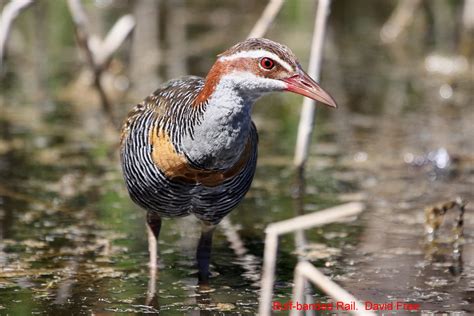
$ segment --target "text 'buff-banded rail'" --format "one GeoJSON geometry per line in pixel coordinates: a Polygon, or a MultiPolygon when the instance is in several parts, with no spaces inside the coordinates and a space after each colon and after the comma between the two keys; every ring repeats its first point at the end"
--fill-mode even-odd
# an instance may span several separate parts
{"type": "MultiPolygon", "coordinates": [[[[202,221],[203,227],[197,250],[197,258],[200,284],[208,283],[212,235],[215,227],[243,198],[250,187],[256,169],[258,136],[256,128],[251,119],[252,108],[257,98],[274,91],[290,91],[322,102],[332,107],[337,107],[334,99],[303,71],[295,55],[285,46],[267,39],[260,38],[247,40],[233,46],[218,57],[205,79],[191,76],[169,81],[132,109],[123,125],[121,140],[121,159],[124,176],[131,199],[147,211],[147,223],[154,236],[150,241],[155,243],[159,236],[162,217],[178,217],[192,214],[202,221]]],[[[150,253],[151,257],[156,257],[156,253],[150,253]]]]}

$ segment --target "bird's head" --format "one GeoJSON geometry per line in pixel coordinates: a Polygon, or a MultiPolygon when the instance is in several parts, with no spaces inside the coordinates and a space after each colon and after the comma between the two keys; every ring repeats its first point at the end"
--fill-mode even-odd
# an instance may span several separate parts
{"type": "Polygon", "coordinates": [[[207,94],[210,94],[217,84],[225,84],[234,86],[237,89],[254,97],[275,91],[288,91],[296,93],[326,104],[332,107],[336,107],[336,103],[333,98],[318,85],[301,67],[296,57],[288,47],[270,40],[261,38],[253,38],[236,44],[218,56],[219,57],[206,78],[207,94]]]}

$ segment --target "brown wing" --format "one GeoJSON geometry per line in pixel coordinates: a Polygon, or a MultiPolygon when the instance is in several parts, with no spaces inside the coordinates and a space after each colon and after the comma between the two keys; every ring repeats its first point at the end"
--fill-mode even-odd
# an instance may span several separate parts
{"type": "Polygon", "coordinates": [[[159,125],[166,129],[174,125],[180,125],[181,117],[193,114],[197,111],[191,107],[194,100],[202,89],[204,84],[204,79],[199,77],[189,76],[169,81],[156,90],[154,93],[132,108],[124,122],[121,132],[121,146],[129,135],[130,128],[135,121],[147,113],[153,112],[154,117],[159,125]],[[186,108],[190,110],[185,111],[186,108]]]}

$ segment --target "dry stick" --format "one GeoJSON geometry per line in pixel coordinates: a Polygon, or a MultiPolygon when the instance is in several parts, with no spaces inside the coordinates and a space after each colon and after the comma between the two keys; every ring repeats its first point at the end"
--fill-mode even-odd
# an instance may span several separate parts
{"type": "Polygon", "coordinates": [[[3,60],[5,56],[6,46],[11,31],[11,27],[14,21],[22,11],[29,7],[33,2],[33,0],[13,0],[6,4],[0,16],[0,74],[3,73],[3,60]]]}
{"type": "Polygon", "coordinates": [[[169,45],[167,57],[167,74],[168,78],[173,78],[182,76],[188,73],[186,60],[187,56],[187,19],[189,14],[186,14],[185,7],[182,0],[173,0],[173,5],[168,8],[168,24],[166,28],[166,39],[169,45]]]}
{"type": "MultiPolygon", "coordinates": [[[[294,163],[297,168],[297,181],[295,185],[296,199],[300,205],[300,210],[303,211],[303,200],[305,192],[304,166],[308,155],[312,132],[314,127],[315,105],[315,101],[304,97],[298,129],[297,141],[295,151],[294,163]]],[[[315,19],[309,65],[307,74],[319,81],[322,56],[322,51],[325,34],[326,25],[330,7],[330,0],[319,0],[315,19]]],[[[295,240],[297,248],[302,249],[306,243],[304,231],[298,229],[295,233],[295,240]]],[[[311,291],[311,288],[307,282],[304,281],[307,292],[311,291]]],[[[300,262],[302,258],[298,258],[300,262]]]]}
{"type": "Polygon", "coordinates": [[[129,59],[129,73],[130,79],[133,84],[133,92],[138,96],[147,95],[157,87],[163,81],[158,70],[159,66],[164,64],[163,58],[165,55],[161,53],[160,42],[161,24],[159,20],[160,13],[162,9],[163,0],[134,0],[133,14],[137,22],[131,43],[129,59]]]}
{"type": "Polygon", "coordinates": [[[249,34],[248,38],[258,38],[264,36],[273,22],[276,16],[280,10],[285,0],[270,0],[259,19],[249,34]]]}
{"type": "Polygon", "coordinates": [[[264,255],[263,271],[260,300],[259,311],[259,316],[264,316],[271,315],[271,304],[273,292],[273,288],[275,275],[276,259],[278,247],[278,240],[279,236],[285,234],[314,227],[323,225],[337,221],[345,217],[353,216],[359,214],[363,209],[363,204],[357,202],[353,202],[312,213],[270,224],[266,229],[266,233],[264,255]]]}
{"type": "MultiPolygon", "coordinates": [[[[305,179],[301,169],[297,170],[296,179],[293,188],[293,192],[292,196],[296,215],[299,216],[304,215],[304,209],[305,179]]],[[[300,229],[294,232],[295,236],[294,239],[295,247],[299,254],[297,256],[299,263],[306,260],[302,254],[304,251],[304,249],[307,245],[307,241],[305,231],[300,229]]],[[[312,293],[314,292],[309,282],[303,281],[303,285],[305,296],[300,302],[305,303],[312,303],[314,300],[312,293]]],[[[307,316],[315,316],[314,311],[309,310],[305,312],[307,316]]]]}
{"type": "Polygon", "coordinates": [[[126,15],[117,21],[103,42],[100,42],[93,46],[92,37],[87,28],[87,17],[83,8],[80,0],[68,0],[68,4],[73,20],[75,27],[76,36],[78,44],[85,53],[87,61],[94,74],[94,85],[99,94],[103,109],[112,125],[118,129],[119,123],[116,119],[112,106],[103,87],[101,80],[102,74],[110,60],[112,55],[132,32],[135,26],[135,21],[131,15],[126,15]]]}
{"type": "MultiPolygon", "coordinates": [[[[309,262],[299,262],[295,270],[293,293],[293,302],[300,302],[303,297],[303,292],[305,280],[308,279],[337,301],[342,302],[350,302],[355,304],[355,310],[349,311],[353,314],[361,316],[375,316],[374,312],[365,310],[365,306],[359,302],[356,298],[331,280],[322,273],[309,262]]],[[[292,309],[290,316],[296,316],[301,314],[301,310],[292,309]]]]}
{"type": "Polygon", "coordinates": [[[465,0],[463,9],[462,20],[463,27],[470,30],[474,29],[474,0],[465,0]]]}
{"type": "Polygon", "coordinates": [[[85,51],[87,60],[89,65],[93,72],[94,78],[94,85],[98,91],[102,106],[104,111],[107,115],[110,122],[113,126],[118,128],[118,124],[110,102],[103,87],[101,79],[103,69],[94,63],[94,56],[88,44],[88,38],[82,30],[76,27],[76,36],[79,46],[85,51]]]}
{"type": "Polygon", "coordinates": [[[383,26],[380,32],[380,37],[384,43],[389,43],[394,42],[403,31],[410,23],[412,21],[417,8],[421,2],[421,0],[401,0],[387,21],[383,26]]]}
{"type": "Polygon", "coordinates": [[[111,124],[116,127],[118,126],[111,106],[101,82],[102,69],[95,63],[93,52],[89,44],[90,35],[87,29],[87,18],[80,0],[68,0],[68,3],[75,27],[76,37],[78,44],[85,53],[87,61],[93,72],[94,78],[94,85],[98,91],[102,106],[104,111],[107,115],[111,124]]]}
{"type": "MultiPolygon", "coordinates": [[[[319,0],[318,5],[314,28],[310,58],[308,70],[308,74],[317,81],[319,81],[320,72],[323,49],[323,44],[325,35],[327,18],[329,14],[331,0],[319,0]]],[[[295,151],[294,164],[298,169],[303,170],[307,159],[312,132],[314,126],[315,106],[315,101],[306,97],[303,102],[298,129],[297,143],[295,151]]]]}
{"type": "Polygon", "coordinates": [[[466,57],[472,56],[474,45],[473,35],[474,31],[474,0],[465,0],[463,9],[462,20],[462,25],[463,27],[461,31],[459,43],[459,49],[460,53],[466,57]]]}
{"type": "Polygon", "coordinates": [[[115,23],[102,42],[98,49],[93,50],[95,63],[99,65],[104,69],[109,64],[113,54],[114,54],[129,36],[130,36],[136,25],[135,20],[131,14],[128,14],[123,16],[115,23]]]}

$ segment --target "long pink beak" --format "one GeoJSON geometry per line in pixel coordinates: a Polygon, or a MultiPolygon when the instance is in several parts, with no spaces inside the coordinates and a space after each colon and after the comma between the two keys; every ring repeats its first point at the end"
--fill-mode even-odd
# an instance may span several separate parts
{"type": "Polygon", "coordinates": [[[335,100],[325,91],[306,73],[303,70],[299,69],[298,74],[288,78],[282,80],[288,84],[286,90],[291,92],[305,96],[314,100],[319,101],[331,107],[337,108],[335,100]]]}

